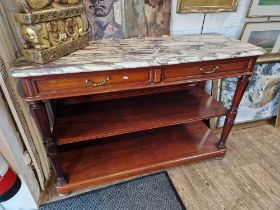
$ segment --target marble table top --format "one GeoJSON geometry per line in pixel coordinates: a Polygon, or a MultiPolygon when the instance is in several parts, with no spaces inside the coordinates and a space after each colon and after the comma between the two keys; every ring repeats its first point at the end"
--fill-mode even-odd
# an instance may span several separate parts
{"type": "Polygon", "coordinates": [[[187,63],[223,59],[263,55],[265,52],[262,48],[231,38],[225,37],[221,35],[211,34],[206,35],[194,35],[167,37],[154,39],[137,39],[115,40],[109,40],[95,41],[91,42],[89,46],[83,49],[48,64],[42,65],[29,63],[22,61],[17,61],[12,69],[11,74],[14,77],[28,77],[48,75],[102,71],[149,67],[187,63]]]}

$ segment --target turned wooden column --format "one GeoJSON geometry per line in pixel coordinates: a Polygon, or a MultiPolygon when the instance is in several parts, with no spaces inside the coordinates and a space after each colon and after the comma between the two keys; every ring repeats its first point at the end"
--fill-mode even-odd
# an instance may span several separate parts
{"type": "Polygon", "coordinates": [[[33,113],[36,121],[41,131],[45,148],[53,169],[56,175],[56,186],[60,186],[67,183],[67,179],[63,172],[63,171],[60,159],[59,154],[56,143],[52,135],[45,105],[42,101],[31,101],[33,102],[29,102],[31,112],[33,113]]]}
{"type": "Polygon", "coordinates": [[[233,98],[232,104],[230,108],[227,113],[223,129],[220,140],[221,141],[217,142],[217,147],[220,149],[225,149],[226,147],[226,142],[233,125],[234,125],[235,120],[238,112],[238,108],[241,100],[248,86],[250,76],[243,76],[239,78],[236,89],[235,94],[233,98]]]}

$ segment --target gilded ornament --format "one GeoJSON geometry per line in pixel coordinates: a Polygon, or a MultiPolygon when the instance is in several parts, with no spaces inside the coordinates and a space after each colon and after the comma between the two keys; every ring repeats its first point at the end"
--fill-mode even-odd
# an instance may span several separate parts
{"type": "Polygon", "coordinates": [[[58,46],[58,45],[71,40],[70,39],[67,35],[66,32],[66,25],[64,20],[60,20],[56,21],[56,20],[47,23],[47,29],[49,33],[49,40],[53,47],[54,46],[58,46]]]}
{"type": "Polygon", "coordinates": [[[81,16],[84,12],[84,9],[81,3],[81,0],[17,0],[17,5],[19,9],[20,13],[15,15],[16,19],[20,24],[20,29],[22,36],[26,43],[23,46],[23,56],[29,61],[44,64],[69,54],[83,48],[88,45],[88,35],[84,28],[84,24],[81,16]]]}
{"type": "Polygon", "coordinates": [[[42,50],[50,48],[51,44],[50,44],[48,32],[45,23],[38,23],[40,24],[30,25],[21,25],[20,30],[23,38],[26,42],[25,46],[24,44],[23,47],[23,48],[28,49],[34,48],[35,49],[40,49],[42,50]]]}
{"type": "Polygon", "coordinates": [[[75,17],[71,18],[67,18],[65,21],[66,24],[65,25],[66,32],[68,36],[74,39],[78,39],[77,38],[85,35],[87,33],[84,30],[84,26],[83,21],[81,17],[75,17]]]}
{"type": "Polygon", "coordinates": [[[17,6],[20,12],[27,13],[31,13],[31,12],[40,10],[44,9],[48,7],[54,7],[54,8],[60,5],[71,5],[78,4],[82,1],[80,0],[17,0],[17,6]]]}
{"type": "Polygon", "coordinates": [[[27,43],[23,46],[23,54],[25,58],[29,61],[43,64],[59,58],[69,54],[83,48],[88,45],[88,34],[84,30],[84,26],[82,18],[80,16],[76,17],[59,20],[57,20],[31,25],[21,25],[21,32],[22,36],[27,43]]]}
{"type": "Polygon", "coordinates": [[[82,16],[76,16],[78,17],[74,17],[74,21],[76,22],[78,29],[79,36],[84,36],[86,33],[84,27],[84,23],[81,17],[82,16]]]}
{"type": "Polygon", "coordinates": [[[45,64],[74,52],[88,46],[88,36],[82,36],[77,39],[73,40],[70,42],[66,42],[62,44],[43,50],[29,49],[23,49],[23,55],[25,59],[31,62],[42,64],[45,64]]]}
{"type": "Polygon", "coordinates": [[[74,18],[68,18],[64,21],[66,22],[66,27],[65,27],[67,35],[72,38],[75,39],[79,37],[78,28],[77,24],[74,20],[74,18]]]}
{"type": "Polygon", "coordinates": [[[67,6],[54,8],[50,9],[44,10],[35,11],[31,13],[19,13],[15,15],[15,18],[18,23],[23,24],[34,24],[42,22],[50,21],[55,20],[62,19],[70,17],[74,17],[82,15],[84,13],[84,9],[83,5],[79,4],[80,5],[70,6],[72,5],[67,6]]]}
{"type": "Polygon", "coordinates": [[[40,10],[45,8],[51,5],[52,1],[53,0],[17,0],[17,6],[19,11],[25,13],[32,13],[30,12],[40,10]]]}
{"type": "Polygon", "coordinates": [[[62,4],[77,4],[81,2],[81,0],[54,0],[55,3],[62,4]]]}

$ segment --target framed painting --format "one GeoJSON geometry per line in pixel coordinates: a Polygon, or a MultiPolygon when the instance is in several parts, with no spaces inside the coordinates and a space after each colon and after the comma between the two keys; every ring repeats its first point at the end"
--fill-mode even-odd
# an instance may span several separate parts
{"type": "Polygon", "coordinates": [[[270,62],[271,60],[276,61],[280,59],[280,22],[250,22],[252,23],[247,23],[245,24],[243,32],[241,36],[241,41],[250,43],[258,46],[264,48],[267,52],[268,56],[261,57],[262,63],[265,62],[270,62]]]}
{"type": "Polygon", "coordinates": [[[195,13],[214,12],[231,12],[236,11],[238,4],[238,0],[211,0],[213,1],[205,0],[178,0],[177,5],[177,13],[195,13]]]}
{"type": "Polygon", "coordinates": [[[124,38],[122,15],[122,0],[105,0],[101,1],[83,0],[83,3],[85,8],[87,23],[87,27],[90,32],[90,40],[111,39],[119,39],[124,38]]]}
{"type": "Polygon", "coordinates": [[[280,16],[280,0],[251,0],[250,6],[247,15],[247,17],[269,17],[280,16]]]}
{"type": "Polygon", "coordinates": [[[125,0],[124,12],[125,26],[125,32],[126,38],[137,37],[159,37],[165,35],[170,35],[171,6],[171,1],[169,0],[125,0]]]}
{"type": "Polygon", "coordinates": [[[86,27],[90,32],[90,40],[111,39],[118,39],[136,37],[138,38],[143,37],[159,37],[165,35],[170,35],[171,4],[171,0],[98,0],[83,0],[84,7],[85,7],[87,23],[86,27]]]}
{"type": "MultiPolygon", "coordinates": [[[[241,101],[238,114],[235,123],[238,124],[250,123],[273,118],[273,117],[277,116],[278,109],[280,97],[280,63],[269,63],[267,64],[257,64],[255,67],[255,74],[251,78],[247,89],[241,101]]],[[[226,78],[221,81],[219,86],[218,99],[225,107],[229,108],[234,94],[237,82],[237,78],[226,78]]],[[[224,117],[220,117],[218,121],[218,128],[222,127],[224,123],[224,117]]]]}

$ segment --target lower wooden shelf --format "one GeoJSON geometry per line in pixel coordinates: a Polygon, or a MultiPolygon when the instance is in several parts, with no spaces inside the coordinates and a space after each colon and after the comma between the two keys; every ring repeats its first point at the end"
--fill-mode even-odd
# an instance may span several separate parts
{"type": "Polygon", "coordinates": [[[186,163],[189,163],[213,157],[220,157],[225,155],[226,149],[220,150],[214,144],[219,140],[203,122],[199,121],[188,124],[184,124],[151,130],[144,132],[140,132],[102,139],[91,142],[84,142],[77,144],[71,144],[66,146],[61,149],[61,155],[64,172],[68,175],[69,183],[65,185],[57,187],[58,193],[67,193],[79,189],[106,183],[126,178],[133,176],[161,170],[170,167],[186,163]]]}

